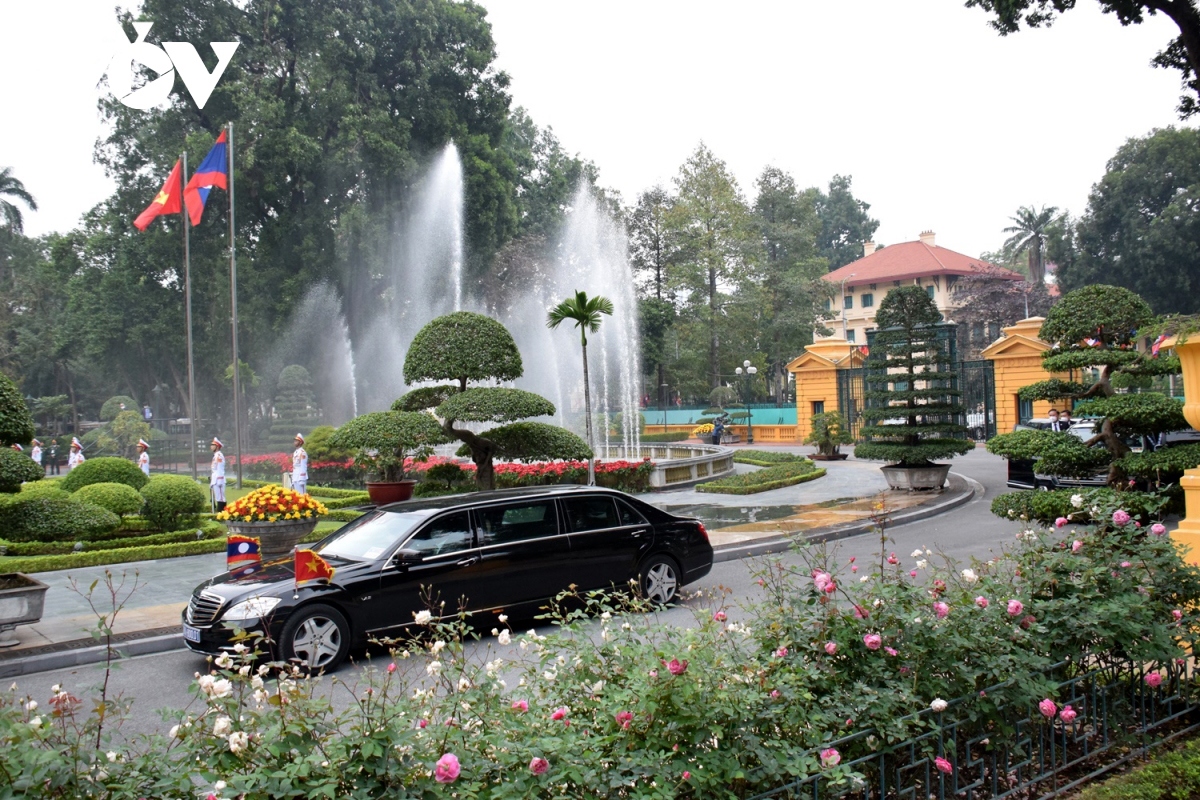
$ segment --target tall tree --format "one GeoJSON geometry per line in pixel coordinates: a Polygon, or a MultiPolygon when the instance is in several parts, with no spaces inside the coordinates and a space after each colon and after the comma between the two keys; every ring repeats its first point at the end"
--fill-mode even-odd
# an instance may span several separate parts
{"type": "Polygon", "coordinates": [[[1004,242],[1004,248],[1014,255],[1026,251],[1028,255],[1029,274],[1033,283],[1042,285],[1045,281],[1044,252],[1049,229],[1057,219],[1057,207],[1051,206],[1037,210],[1031,207],[1020,207],[1010,219],[1014,224],[1003,229],[1003,232],[1014,234],[1004,242]]]}
{"type": "Polygon", "coordinates": [[[854,197],[851,191],[852,176],[835,175],[830,182],[826,193],[815,187],[807,191],[814,201],[816,210],[822,226],[819,242],[819,254],[827,259],[829,271],[836,269],[862,257],[862,246],[864,242],[871,241],[880,223],[868,215],[869,204],[854,197]]]}
{"type": "Polygon", "coordinates": [[[580,184],[595,186],[599,172],[593,162],[567,152],[550,127],[539,128],[524,108],[518,107],[511,112],[502,142],[502,152],[512,160],[517,170],[515,194],[519,234],[523,236],[548,237],[554,236],[580,184]]]}
{"type": "Polygon", "coordinates": [[[679,232],[681,249],[679,271],[681,288],[687,292],[686,309],[697,321],[706,338],[708,382],[713,389],[721,384],[720,347],[722,332],[728,327],[725,305],[729,295],[747,279],[755,243],[753,219],[736,182],[726,164],[702,143],[681,168],[675,180],[677,200],[670,214],[671,226],[679,232]]]}
{"type": "MultiPolygon", "coordinates": [[[[1097,0],[1102,12],[1115,14],[1122,25],[1141,24],[1147,17],[1161,13],[1171,19],[1179,28],[1180,34],[1155,57],[1154,62],[1157,67],[1177,69],[1181,73],[1184,92],[1177,111],[1183,119],[1200,111],[1200,12],[1194,0],[1097,0]]],[[[1023,23],[1029,27],[1049,26],[1058,15],[1075,7],[1077,0],[966,0],[966,7],[979,7],[996,16],[990,23],[1002,36],[1018,31],[1023,23]]]]}
{"type": "MultiPolygon", "coordinates": [[[[582,350],[587,445],[594,450],[593,424],[590,397],[590,382],[587,358],[587,332],[596,333],[599,329],[602,315],[612,316],[614,308],[612,301],[602,296],[596,296],[589,298],[585,292],[576,291],[575,296],[562,301],[547,313],[547,326],[552,329],[556,329],[564,322],[572,322],[580,331],[582,350]]],[[[594,485],[594,459],[589,459],[588,484],[594,485]]]]}
{"type": "Polygon", "coordinates": [[[1031,316],[1043,316],[1053,304],[1053,300],[1045,284],[1009,279],[1002,267],[988,265],[975,274],[957,278],[952,290],[957,307],[952,315],[958,326],[957,332],[959,357],[964,360],[974,359],[998,336],[1001,328],[1031,316]]]}
{"type": "Polygon", "coordinates": [[[31,210],[37,210],[37,204],[34,198],[25,188],[23,183],[13,175],[12,167],[5,167],[0,170],[0,215],[3,219],[5,228],[11,233],[23,233],[23,218],[20,208],[9,198],[13,198],[27,206],[31,210]]]}
{"type": "Polygon", "coordinates": [[[675,320],[674,294],[670,269],[679,256],[677,230],[672,226],[671,211],[675,199],[660,185],[640,194],[635,205],[626,212],[626,228],[629,240],[629,258],[636,279],[639,296],[639,323],[642,346],[642,365],[657,375],[657,388],[655,395],[663,403],[667,399],[660,396],[666,381],[665,356],[665,338],[675,320]]]}
{"type": "Polygon", "coordinates": [[[1200,130],[1167,128],[1126,142],[1107,164],[1107,173],[1091,190],[1087,208],[1075,230],[1078,252],[1074,263],[1060,264],[1058,275],[1064,289],[1071,290],[1102,282],[1127,288],[1144,298],[1158,314],[1200,312],[1200,130]]]}

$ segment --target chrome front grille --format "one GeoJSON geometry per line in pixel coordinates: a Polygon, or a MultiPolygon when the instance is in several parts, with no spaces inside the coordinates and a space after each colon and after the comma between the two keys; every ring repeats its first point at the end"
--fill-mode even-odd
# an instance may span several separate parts
{"type": "Polygon", "coordinates": [[[193,594],[189,602],[187,613],[187,622],[195,626],[204,626],[211,625],[224,603],[224,597],[208,592],[202,592],[198,595],[193,594]]]}

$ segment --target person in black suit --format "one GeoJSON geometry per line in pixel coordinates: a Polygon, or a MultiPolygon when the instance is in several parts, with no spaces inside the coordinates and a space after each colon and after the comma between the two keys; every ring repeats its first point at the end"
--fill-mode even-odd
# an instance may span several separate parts
{"type": "Polygon", "coordinates": [[[1069,431],[1073,423],[1072,421],[1071,412],[1069,409],[1064,409],[1060,414],[1060,421],[1059,419],[1060,429],[1064,432],[1069,431]]]}
{"type": "Polygon", "coordinates": [[[1061,426],[1058,410],[1052,408],[1049,410],[1048,415],[1050,422],[1050,430],[1054,432],[1059,432],[1066,429],[1059,426],[1061,426]]]}

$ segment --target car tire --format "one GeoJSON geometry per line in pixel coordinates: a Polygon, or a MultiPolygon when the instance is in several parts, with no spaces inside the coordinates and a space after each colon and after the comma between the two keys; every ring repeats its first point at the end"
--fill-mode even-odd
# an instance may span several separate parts
{"type": "Polygon", "coordinates": [[[330,672],[337,668],[347,655],[350,643],[350,627],[344,615],[335,608],[324,604],[312,604],[300,608],[290,616],[281,633],[282,654],[285,660],[296,664],[309,673],[330,672]]]}
{"type": "Polygon", "coordinates": [[[639,569],[638,586],[642,596],[656,605],[667,605],[677,600],[681,577],[679,566],[672,558],[662,555],[653,555],[643,562],[639,569]]]}
{"type": "Polygon", "coordinates": [[[1051,491],[1055,488],[1051,484],[1044,482],[1038,482],[1035,486],[1035,491],[1047,492],[1051,491]]]}

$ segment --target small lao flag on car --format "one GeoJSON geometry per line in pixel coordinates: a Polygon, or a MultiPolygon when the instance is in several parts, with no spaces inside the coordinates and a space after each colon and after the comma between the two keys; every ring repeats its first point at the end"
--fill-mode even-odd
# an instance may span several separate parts
{"type": "Polygon", "coordinates": [[[295,583],[297,588],[328,583],[332,580],[335,570],[322,557],[312,550],[298,549],[295,553],[295,583]]]}
{"type": "Polygon", "coordinates": [[[237,577],[241,577],[244,570],[253,567],[246,575],[257,571],[261,566],[260,539],[239,534],[230,534],[227,538],[227,570],[237,577]]]}

